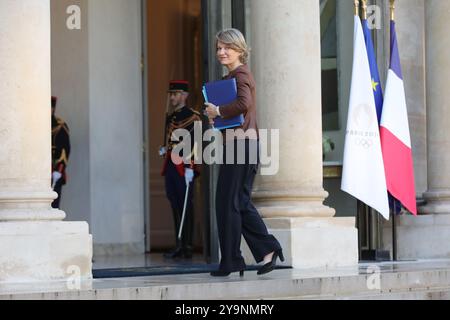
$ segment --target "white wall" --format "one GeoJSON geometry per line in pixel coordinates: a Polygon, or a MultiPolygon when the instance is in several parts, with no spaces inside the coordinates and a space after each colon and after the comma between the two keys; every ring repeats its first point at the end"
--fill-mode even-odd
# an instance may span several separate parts
{"type": "Polygon", "coordinates": [[[78,1],[66,0],[51,0],[52,44],[52,94],[58,96],[58,105],[56,111],[57,115],[62,117],[69,125],[72,150],[69,158],[68,175],[68,183],[63,189],[61,208],[67,213],[67,220],[74,221],[86,221],[90,223],[91,217],[90,170],[89,159],[90,151],[89,138],[90,134],[89,119],[89,78],[87,12],[87,0],[78,1]],[[66,10],[69,5],[78,5],[81,9],[81,30],[69,30],[66,26],[66,10]]]}
{"type": "Polygon", "coordinates": [[[95,0],[75,1],[53,0],[52,5],[55,24],[53,28],[53,92],[61,98],[61,103],[58,113],[63,116],[70,126],[73,151],[70,159],[69,168],[70,180],[64,191],[62,206],[70,220],[85,220],[89,222],[94,242],[94,254],[144,252],[144,220],[142,138],[142,93],[140,60],[141,56],[141,21],[140,0],[95,0]],[[70,31],[65,28],[66,9],[69,4],[79,4],[82,8],[82,30],[70,31]]]}
{"type": "Polygon", "coordinates": [[[90,0],[89,5],[89,40],[90,100],[90,124],[91,202],[92,217],[91,226],[96,239],[96,244],[106,245],[103,249],[112,250],[112,249],[144,251],[143,175],[142,144],[143,146],[142,109],[141,36],[141,16],[139,0],[90,0]],[[114,248],[109,244],[118,245],[114,248]]]}

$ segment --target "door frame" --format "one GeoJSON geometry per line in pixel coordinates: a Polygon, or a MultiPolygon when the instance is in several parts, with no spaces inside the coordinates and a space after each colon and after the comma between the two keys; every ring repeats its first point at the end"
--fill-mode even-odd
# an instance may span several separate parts
{"type": "Polygon", "coordinates": [[[141,0],[141,45],[142,43],[141,54],[142,86],[142,115],[143,119],[142,146],[143,168],[143,181],[144,185],[143,189],[144,195],[143,194],[144,206],[144,221],[145,251],[150,253],[151,245],[150,231],[151,233],[150,218],[150,163],[148,155],[149,149],[149,125],[148,84],[149,74],[147,66],[148,52],[147,29],[148,22],[147,19],[147,0],[141,0]]]}
{"type": "MultiPolygon", "coordinates": [[[[213,45],[217,31],[226,28],[233,27],[238,28],[245,34],[248,28],[248,19],[246,19],[248,12],[248,2],[245,0],[201,0],[203,27],[203,48],[202,57],[204,74],[203,77],[205,82],[211,81],[215,79],[220,79],[224,74],[224,68],[217,62],[213,45]]],[[[141,63],[142,67],[142,89],[143,138],[144,186],[145,242],[146,252],[149,252],[151,247],[150,236],[151,229],[150,222],[150,163],[148,155],[149,149],[149,141],[150,127],[149,129],[148,87],[149,71],[147,67],[148,52],[147,29],[148,22],[147,11],[147,0],[141,0],[141,15],[142,59],[141,63]]],[[[220,261],[219,250],[219,245],[215,207],[215,194],[218,175],[218,166],[205,166],[202,183],[204,198],[204,217],[203,244],[205,260],[209,263],[216,263],[220,261]]]]}

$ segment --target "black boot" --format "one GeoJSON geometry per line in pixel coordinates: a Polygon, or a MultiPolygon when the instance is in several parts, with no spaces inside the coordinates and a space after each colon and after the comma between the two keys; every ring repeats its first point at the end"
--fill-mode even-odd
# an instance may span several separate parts
{"type": "Polygon", "coordinates": [[[163,254],[164,258],[170,259],[174,259],[179,258],[183,256],[183,251],[181,247],[178,247],[173,250],[163,254]]]}
{"type": "Polygon", "coordinates": [[[193,251],[191,246],[185,246],[183,249],[183,258],[186,259],[192,259],[193,255],[193,251]]]}
{"type": "Polygon", "coordinates": [[[181,241],[177,240],[176,243],[176,247],[170,251],[166,253],[163,254],[164,258],[171,259],[173,259],[182,257],[183,253],[183,249],[181,241]]]}

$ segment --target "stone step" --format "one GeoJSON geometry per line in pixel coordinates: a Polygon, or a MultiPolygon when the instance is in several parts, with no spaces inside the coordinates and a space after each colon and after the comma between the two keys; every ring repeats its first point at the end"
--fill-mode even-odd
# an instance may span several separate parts
{"type": "Polygon", "coordinates": [[[445,288],[441,288],[421,290],[404,290],[396,292],[392,291],[375,294],[356,294],[348,296],[322,296],[311,298],[317,300],[380,300],[450,300],[450,286],[445,288]]]}
{"type": "Polygon", "coordinates": [[[450,300],[450,288],[441,288],[443,289],[429,290],[417,290],[400,292],[390,293],[372,294],[374,295],[366,294],[357,294],[344,296],[328,295],[311,296],[291,297],[285,297],[273,299],[274,300],[450,300]]]}
{"type": "Polygon", "coordinates": [[[364,265],[354,268],[343,268],[331,270],[277,270],[265,276],[258,276],[254,271],[246,273],[244,279],[235,274],[225,279],[212,278],[207,274],[104,279],[89,281],[82,281],[79,289],[69,290],[71,283],[1,284],[0,289],[0,299],[69,299],[98,300],[109,299],[168,300],[274,299],[436,299],[450,299],[450,262],[440,263],[392,265],[375,266],[364,265]],[[379,270],[375,273],[368,273],[368,270],[379,270]]]}

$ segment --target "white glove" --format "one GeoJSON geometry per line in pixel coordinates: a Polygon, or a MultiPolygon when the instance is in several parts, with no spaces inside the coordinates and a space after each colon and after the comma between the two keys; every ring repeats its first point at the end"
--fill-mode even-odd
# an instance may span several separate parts
{"type": "Polygon", "coordinates": [[[58,171],[54,171],[52,174],[52,188],[54,191],[57,182],[62,178],[62,174],[59,172],[58,171]]]}
{"type": "Polygon", "coordinates": [[[52,174],[53,183],[55,183],[56,184],[58,180],[60,180],[62,178],[62,174],[60,172],[56,171],[55,170],[52,174]]]}
{"type": "Polygon", "coordinates": [[[192,182],[194,177],[194,171],[192,169],[188,168],[186,168],[185,171],[185,178],[186,184],[188,184],[192,182]]]}
{"type": "Polygon", "coordinates": [[[159,155],[162,157],[163,156],[167,153],[167,151],[166,147],[160,147],[159,151],[159,155]]]}

